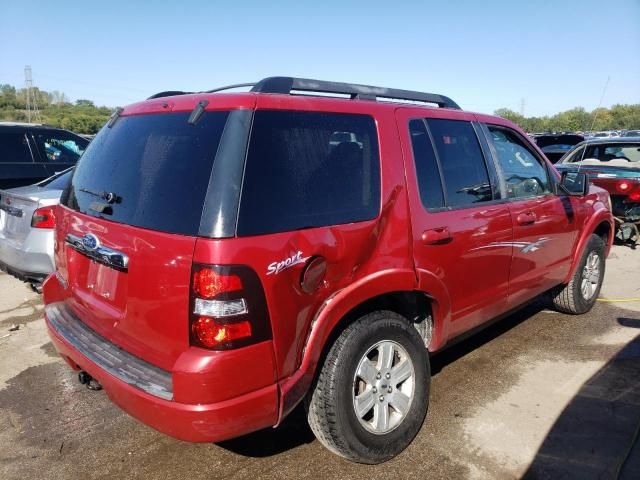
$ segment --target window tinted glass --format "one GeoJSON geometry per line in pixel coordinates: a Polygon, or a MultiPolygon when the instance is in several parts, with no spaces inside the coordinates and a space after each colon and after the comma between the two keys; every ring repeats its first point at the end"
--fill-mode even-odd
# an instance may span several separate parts
{"type": "Polygon", "coordinates": [[[440,161],[445,184],[446,198],[446,203],[448,207],[462,206],[480,202],[492,200],[492,190],[484,158],[475,132],[470,122],[434,119],[427,120],[440,161]]]}
{"type": "Polygon", "coordinates": [[[536,196],[547,193],[551,191],[546,168],[541,163],[526,146],[516,133],[508,129],[499,127],[489,126],[492,141],[496,151],[499,163],[504,175],[507,191],[507,198],[536,196]]]}
{"type": "Polygon", "coordinates": [[[23,162],[32,162],[32,159],[26,137],[23,133],[0,133],[0,163],[23,162]]]}
{"type": "Polygon", "coordinates": [[[90,144],[76,167],[68,197],[65,204],[84,213],[135,226],[174,233],[196,235],[198,231],[213,162],[227,117],[228,112],[206,112],[195,126],[188,123],[189,112],[127,116],[117,119],[112,128],[104,127],[90,144]],[[112,193],[118,198],[110,207],[111,213],[100,213],[91,208],[107,203],[99,195],[104,192],[112,193]]]}
{"type": "Polygon", "coordinates": [[[423,120],[411,120],[409,125],[411,137],[414,160],[415,162],[419,193],[423,204],[427,209],[444,208],[444,199],[439,171],[433,147],[423,120]]]}
{"type": "Polygon", "coordinates": [[[73,169],[69,169],[59,174],[53,176],[39,183],[38,186],[52,190],[64,190],[66,187],[73,173],[73,169]]]}
{"type": "Polygon", "coordinates": [[[349,223],[376,218],[379,209],[380,195],[380,180],[377,136],[373,118],[363,115],[341,114],[314,112],[258,111],[255,115],[248,155],[241,201],[238,228],[238,235],[252,235],[285,231],[311,227],[349,223]]]}
{"type": "Polygon", "coordinates": [[[34,136],[38,148],[44,161],[55,163],[76,163],[80,156],[84,151],[89,143],[88,140],[68,134],[64,132],[46,132],[44,133],[35,133],[34,136]]]}

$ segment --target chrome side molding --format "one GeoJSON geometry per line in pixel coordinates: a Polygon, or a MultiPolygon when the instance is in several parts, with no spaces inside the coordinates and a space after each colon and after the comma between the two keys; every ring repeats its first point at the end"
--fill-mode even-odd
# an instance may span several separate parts
{"type": "Polygon", "coordinates": [[[93,234],[89,234],[81,237],[68,233],[65,239],[65,243],[78,252],[83,255],[102,264],[123,272],[127,272],[129,259],[128,256],[121,252],[101,245],[93,234]]]}

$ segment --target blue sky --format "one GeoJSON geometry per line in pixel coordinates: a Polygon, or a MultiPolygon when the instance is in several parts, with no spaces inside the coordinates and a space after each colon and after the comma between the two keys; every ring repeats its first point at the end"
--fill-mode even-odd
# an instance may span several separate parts
{"type": "Polygon", "coordinates": [[[593,109],[598,105],[607,77],[611,77],[603,101],[604,106],[620,103],[640,103],[640,0],[578,1],[399,1],[255,1],[101,1],[0,1],[0,83],[24,85],[24,65],[32,65],[34,83],[43,89],[64,91],[71,99],[87,98],[107,107],[128,104],[164,89],[201,90],[232,83],[254,81],[270,75],[289,75],[429,91],[449,95],[465,109],[489,113],[502,106],[519,111],[523,100],[525,115],[551,114],[577,106],[593,109]]]}

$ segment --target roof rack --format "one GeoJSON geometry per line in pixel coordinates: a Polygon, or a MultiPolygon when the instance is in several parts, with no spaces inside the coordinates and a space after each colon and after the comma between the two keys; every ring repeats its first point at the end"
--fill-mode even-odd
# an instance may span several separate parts
{"type": "Polygon", "coordinates": [[[404,100],[425,103],[435,104],[442,108],[461,109],[454,101],[444,95],[381,87],[347,83],[336,82],[290,77],[269,77],[260,81],[252,88],[251,92],[289,94],[293,92],[313,92],[349,95],[351,99],[370,100],[376,101],[377,99],[404,100]]]}
{"type": "MultiPolygon", "coordinates": [[[[347,95],[352,99],[377,101],[378,99],[399,100],[433,104],[441,108],[461,109],[452,99],[443,95],[431,93],[356,84],[326,81],[291,77],[268,77],[256,83],[243,83],[226,86],[198,93],[213,93],[225,90],[246,87],[252,87],[251,92],[264,93],[289,94],[300,92],[310,92],[347,95]]],[[[148,99],[159,98],[169,96],[190,94],[195,92],[171,91],[166,91],[152,95],[148,99]]]]}
{"type": "Polygon", "coordinates": [[[193,93],[195,92],[174,91],[163,91],[150,96],[146,99],[148,100],[165,97],[170,96],[184,95],[193,93]]]}

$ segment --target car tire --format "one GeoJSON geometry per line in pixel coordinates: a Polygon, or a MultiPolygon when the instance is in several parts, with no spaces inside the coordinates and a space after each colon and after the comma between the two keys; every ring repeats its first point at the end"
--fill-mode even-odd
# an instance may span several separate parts
{"type": "Polygon", "coordinates": [[[427,411],[430,382],[430,370],[428,353],[422,339],[413,325],[399,314],[388,311],[379,311],[363,316],[346,327],[333,343],[305,402],[308,421],[314,434],[323,445],[333,452],[355,462],[369,464],[377,464],[388,460],[400,453],[410,444],[422,426],[427,411]]]}
{"type": "Polygon", "coordinates": [[[561,312],[571,314],[582,314],[590,311],[597,299],[602,285],[605,271],[605,243],[599,235],[592,234],[583,253],[577,268],[569,282],[551,291],[551,299],[555,309],[561,312]]]}

